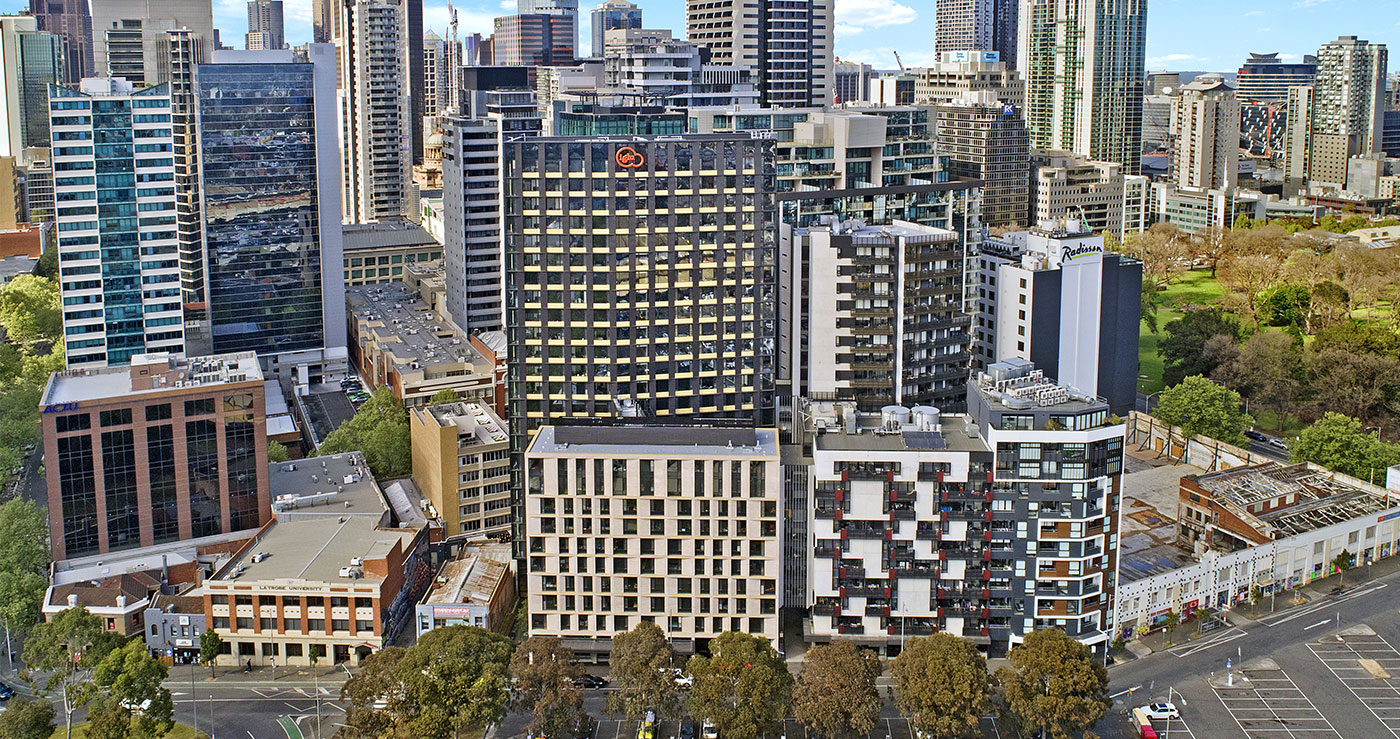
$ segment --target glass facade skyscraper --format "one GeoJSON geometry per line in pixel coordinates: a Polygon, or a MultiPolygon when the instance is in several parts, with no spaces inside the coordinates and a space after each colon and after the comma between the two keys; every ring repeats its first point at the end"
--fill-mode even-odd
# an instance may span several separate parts
{"type": "Polygon", "coordinates": [[[214,352],[252,351],[275,353],[324,347],[325,333],[322,306],[321,249],[314,100],[315,67],[308,63],[213,63],[196,68],[195,85],[205,229],[205,260],[214,352]]]}
{"type": "Polygon", "coordinates": [[[65,341],[69,368],[127,364],[134,355],[159,351],[184,351],[179,294],[179,271],[175,225],[174,178],[168,85],[163,84],[136,91],[124,80],[89,79],[79,91],[51,85],[49,107],[65,341]]]}

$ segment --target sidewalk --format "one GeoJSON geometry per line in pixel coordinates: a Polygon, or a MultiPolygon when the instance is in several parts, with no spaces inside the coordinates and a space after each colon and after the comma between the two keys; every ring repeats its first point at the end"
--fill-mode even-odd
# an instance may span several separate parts
{"type": "MultiPolygon", "coordinates": [[[[239,688],[310,687],[318,684],[338,694],[341,687],[351,676],[342,665],[318,666],[313,673],[310,667],[281,668],[255,667],[246,673],[242,667],[220,666],[215,668],[215,676],[211,678],[208,666],[196,665],[194,669],[195,685],[204,687],[239,688]]],[[[191,681],[191,665],[179,665],[171,669],[169,677],[164,683],[165,687],[182,686],[188,689],[191,681]]]]}
{"type": "Polygon", "coordinates": [[[1120,664],[1144,657],[1150,654],[1190,643],[1197,640],[1210,638],[1232,627],[1245,628],[1257,624],[1260,620],[1333,594],[1334,590],[1341,587],[1340,592],[1349,592],[1396,573],[1400,571],[1400,555],[1392,555],[1373,564],[1355,567],[1343,576],[1335,575],[1319,579],[1289,591],[1280,591],[1272,596],[1264,596],[1258,604],[1243,603],[1215,614],[1224,619],[1226,624],[1197,635],[1197,622],[1182,623],[1169,635],[1164,631],[1158,631],[1127,643],[1123,654],[1113,654],[1120,664]]]}

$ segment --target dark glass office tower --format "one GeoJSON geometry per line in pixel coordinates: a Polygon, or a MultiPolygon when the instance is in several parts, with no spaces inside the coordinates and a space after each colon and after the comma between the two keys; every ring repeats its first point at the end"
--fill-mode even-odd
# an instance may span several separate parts
{"type": "Polygon", "coordinates": [[[205,256],[213,350],[217,352],[249,351],[277,353],[324,347],[332,317],[323,313],[323,260],[330,260],[339,275],[340,252],[323,249],[323,230],[339,234],[339,223],[327,223],[318,184],[336,173],[337,161],[328,162],[329,174],[318,171],[318,144],[328,133],[316,110],[316,65],[307,63],[231,63],[216,57],[216,63],[198,66],[195,76],[196,104],[205,227],[205,256]]]}
{"type": "Polygon", "coordinates": [[[774,423],[774,355],[776,320],[776,242],[770,141],[712,134],[618,140],[545,138],[503,142],[507,330],[510,340],[511,424],[517,436],[564,418],[625,416],[752,419],[765,426],[774,423]]]}

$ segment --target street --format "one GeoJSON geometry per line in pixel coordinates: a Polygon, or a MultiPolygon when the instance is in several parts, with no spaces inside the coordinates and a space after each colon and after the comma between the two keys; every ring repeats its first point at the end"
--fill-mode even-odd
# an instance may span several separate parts
{"type": "MultiPolygon", "coordinates": [[[[1364,739],[1400,737],[1400,650],[1400,614],[1396,610],[1396,596],[1400,589],[1400,573],[1391,573],[1305,604],[1257,619],[1230,616],[1237,625],[1141,659],[1110,667],[1110,693],[1116,695],[1113,710],[1097,730],[1104,739],[1137,737],[1126,715],[1130,707],[1171,698],[1181,711],[1182,720],[1172,722],[1172,736],[1232,739],[1287,739],[1291,737],[1364,739]]],[[[1160,735],[1166,722],[1157,722],[1160,735]]]]}
{"type": "MultiPolygon", "coordinates": [[[[229,739],[310,739],[318,736],[316,686],[302,679],[282,685],[265,682],[254,683],[206,682],[207,668],[199,668],[192,691],[186,666],[176,667],[165,686],[173,693],[176,721],[195,726],[215,739],[222,737],[229,739]],[[288,728],[287,723],[295,727],[296,731],[288,728]]],[[[332,737],[344,717],[344,706],[338,702],[340,682],[328,682],[319,686],[320,694],[321,737],[332,737]]]]}

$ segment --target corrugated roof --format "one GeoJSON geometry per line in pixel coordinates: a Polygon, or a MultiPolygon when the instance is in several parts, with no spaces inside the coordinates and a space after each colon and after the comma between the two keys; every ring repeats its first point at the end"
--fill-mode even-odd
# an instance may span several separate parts
{"type": "Polygon", "coordinates": [[[386,221],[372,224],[352,224],[343,226],[343,247],[345,252],[382,248],[427,245],[438,245],[435,239],[419,225],[406,221],[386,221]]]}

